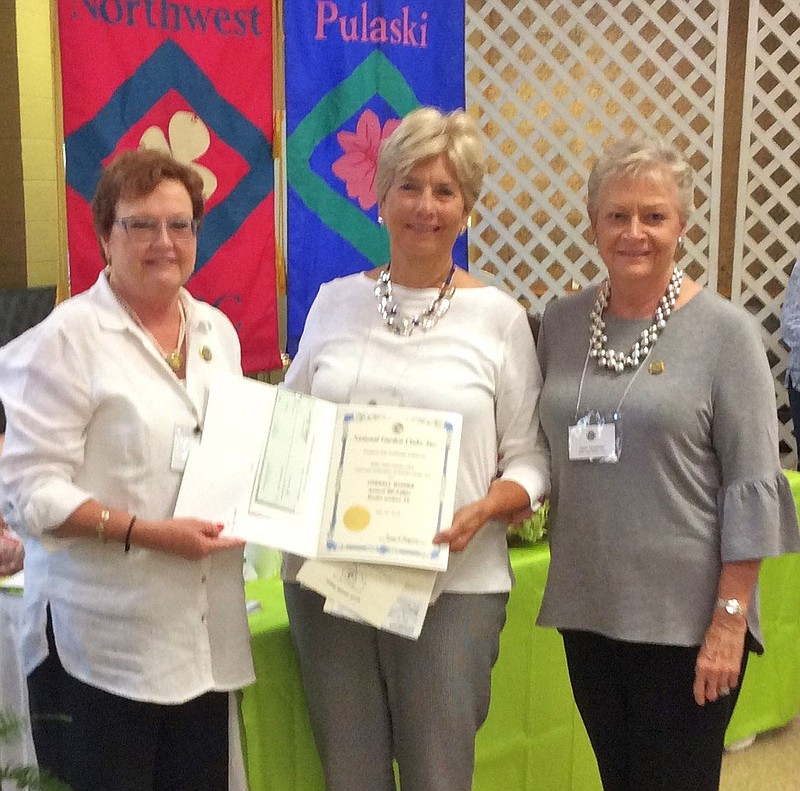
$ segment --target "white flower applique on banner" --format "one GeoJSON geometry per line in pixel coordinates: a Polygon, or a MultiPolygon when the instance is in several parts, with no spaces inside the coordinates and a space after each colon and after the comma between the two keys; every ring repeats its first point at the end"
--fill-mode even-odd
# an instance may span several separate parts
{"type": "Polygon", "coordinates": [[[192,167],[202,178],[204,200],[208,200],[217,188],[218,180],[211,170],[195,161],[207,151],[210,145],[210,136],[207,126],[196,114],[186,111],[177,111],[170,120],[168,130],[169,141],[160,127],[152,126],[145,130],[140,140],[140,147],[159,150],[169,153],[177,160],[192,167]]]}

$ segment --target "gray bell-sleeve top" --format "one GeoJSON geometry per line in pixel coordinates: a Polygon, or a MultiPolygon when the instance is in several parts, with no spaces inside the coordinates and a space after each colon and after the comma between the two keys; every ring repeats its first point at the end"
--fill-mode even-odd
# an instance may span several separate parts
{"type": "MultiPolygon", "coordinates": [[[[589,314],[595,299],[595,288],[551,302],[543,317],[538,353],[545,378],[540,404],[541,423],[552,452],[552,483],[549,525],[552,560],[538,624],[592,632],[625,641],[689,646],[701,644],[715,605],[721,564],[800,551],[800,536],[793,498],[779,461],[777,419],[773,380],[756,324],[745,310],[705,289],[673,314],[641,368],[616,375],[588,360],[589,314]],[[591,409],[608,417],[618,409],[619,460],[613,464],[568,459],[568,427],[591,409]]],[[[606,315],[608,347],[626,352],[651,320],[628,320],[606,315]]],[[[761,646],[757,590],[747,613],[749,629],[761,646]]]]}

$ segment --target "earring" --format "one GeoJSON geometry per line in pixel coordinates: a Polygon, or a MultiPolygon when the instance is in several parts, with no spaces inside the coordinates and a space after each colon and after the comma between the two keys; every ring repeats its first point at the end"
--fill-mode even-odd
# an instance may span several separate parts
{"type": "Polygon", "coordinates": [[[684,243],[683,236],[681,235],[680,234],[677,240],[677,245],[679,249],[683,249],[684,243]]]}
{"type": "Polygon", "coordinates": [[[381,215],[379,214],[377,218],[377,221],[379,225],[383,225],[384,223],[384,221],[381,215]]]}

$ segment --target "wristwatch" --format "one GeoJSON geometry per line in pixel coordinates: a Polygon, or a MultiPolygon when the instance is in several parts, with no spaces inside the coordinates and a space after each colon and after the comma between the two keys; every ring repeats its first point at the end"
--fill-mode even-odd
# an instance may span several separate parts
{"type": "Polygon", "coordinates": [[[718,598],[716,602],[716,607],[725,610],[728,614],[746,616],[747,611],[745,607],[742,606],[738,599],[730,599],[718,598]]]}

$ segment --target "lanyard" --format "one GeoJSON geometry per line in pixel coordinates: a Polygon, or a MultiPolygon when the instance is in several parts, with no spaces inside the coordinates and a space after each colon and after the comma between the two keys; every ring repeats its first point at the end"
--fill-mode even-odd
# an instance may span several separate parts
{"type": "MultiPolygon", "coordinates": [[[[583,388],[592,346],[591,338],[590,340],[582,372],[580,379],[576,404],[575,413],[575,421],[577,421],[580,409],[583,388]]],[[[649,358],[652,348],[651,346],[646,357],[642,359],[633,376],[624,391],[619,401],[614,414],[615,418],[619,412],[623,402],[637,377],[642,369],[646,360],[649,358]]]]}

